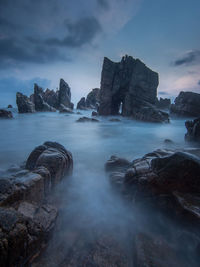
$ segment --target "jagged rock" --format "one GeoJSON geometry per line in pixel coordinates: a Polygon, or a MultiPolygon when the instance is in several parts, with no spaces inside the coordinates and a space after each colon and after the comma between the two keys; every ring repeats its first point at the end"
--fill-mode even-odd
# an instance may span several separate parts
{"type": "Polygon", "coordinates": [[[94,112],[93,110],[91,115],[93,116],[97,116],[99,114],[95,111],[94,112]]]}
{"type": "Polygon", "coordinates": [[[43,89],[36,84],[34,84],[34,98],[35,110],[38,111],[42,111],[40,112],[47,111],[54,112],[56,111],[55,108],[52,107],[44,101],[44,93],[43,89]]]}
{"type": "Polygon", "coordinates": [[[99,99],[100,101],[99,96],[100,90],[99,88],[96,88],[92,89],[92,91],[90,93],[89,92],[86,98],[86,107],[89,108],[93,109],[97,109],[97,108],[99,105],[99,99]]]}
{"type": "Polygon", "coordinates": [[[192,92],[183,92],[183,91],[179,93],[178,97],[176,97],[175,102],[176,103],[172,104],[170,109],[171,113],[174,113],[178,115],[185,116],[193,116],[195,117],[200,116],[200,94],[192,92]]]}
{"type": "Polygon", "coordinates": [[[157,97],[156,102],[156,107],[160,109],[169,109],[171,104],[171,99],[159,97],[161,98],[159,100],[157,97]]]}
{"type": "Polygon", "coordinates": [[[186,120],[185,125],[187,129],[187,133],[185,135],[185,140],[190,141],[195,141],[199,142],[200,140],[200,118],[198,118],[192,121],[187,121],[186,120]]]}
{"type": "Polygon", "coordinates": [[[59,105],[63,105],[67,107],[68,108],[73,109],[73,103],[71,103],[71,90],[68,84],[62,79],[60,79],[60,83],[59,87],[58,96],[59,105]]]}
{"type": "Polygon", "coordinates": [[[16,97],[16,101],[18,108],[18,112],[21,113],[34,113],[35,111],[35,106],[33,102],[26,96],[19,92],[17,92],[16,97]]]}
{"type": "Polygon", "coordinates": [[[85,97],[82,97],[78,103],[77,104],[77,109],[84,110],[88,109],[86,108],[86,104],[85,97]]]}
{"type": "Polygon", "coordinates": [[[44,101],[50,106],[56,109],[60,108],[59,107],[58,95],[58,91],[55,92],[54,90],[46,89],[46,91],[44,91],[43,96],[44,101]]]}
{"type": "Polygon", "coordinates": [[[115,63],[108,59],[109,58],[104,58],[101,80],[100,98],[99,115],[115,115],[119,114],[120,107],[122,103],[122,115],[136,117],[140,119],[143,117],[138,115],[139,111],[144,112],[140,109],[147,106],[145,105],[149,104],[155,105],[156,101],[158,82],[158,73],[151,70],[143,63],[138,59],[134,59],[129,56],[124,56],[120,63],[115,63]]]}
{"type": "Polygon", "coordinates": [[[68,113],[72,114],[75,112],[71,111],[73,110],[67,107],[62,104],[60,106],[60,113],[68,113]]]}
{"type": "Polygon", "coordinates": [[[14,107],[10,104],[6,107],[8,108],[12,108],[14,107]]]}
{"type": "Polygon", "coordinates": [[[13,118],[12,112],[11,111],[3,110],[5,109],[0,109],[0,118],[4,118],[8,119],[13,118]]]}
{"type": "Polygon", "coordinates": [[[84,117],[79,118],[76,122],[99,122],[99,120],[92,118],[84,117]]]}
{"type": "Polygon", "coordinates": [[[47,203],[47,199],[52,191],[55,184],[56,184],[67,174],[71,173],[73,165],[72,154],[59,144],[54,142],[46,142],[41,146],[37,147],[30,155],[26,163],[26,169],[21,168],[14,171],[5,173],[3,178],[2,176],[0,180],[0,258],[1,266],[21,266],[29,263],[30,259],[39,253],[43,246],[47,243],[49,235],[52,231],[54,227],[57,214],[57,209],[47,203]]]}

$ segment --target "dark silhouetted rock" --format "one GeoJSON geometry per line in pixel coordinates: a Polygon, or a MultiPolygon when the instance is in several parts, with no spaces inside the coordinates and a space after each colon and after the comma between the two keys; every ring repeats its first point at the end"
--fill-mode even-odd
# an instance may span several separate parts
{"type": "Polygon", "coordinates": [[[192,121],[187,121],[186,120],[185,125],[187,129],[187,133],[185,135],[185,140],[190,141],[195,141],[199,142],[200,140],[200,118],[198,118],[192,121]]]}
{"type": "Polygon", "coordinates": [[[13,107],[10,103],[7,108],[13,108],[13,107]]]}
{"type": "Polygon", "coordinates": [[[12,112],[11,111],[3,110],[5,109],[0,109],[0,118],[3,118],[8,119],[13,118],[12,112]]]}
{"type": "Polygon", "coordinates": [[[192,92],[183,92],[183,91],[179,93],[178,97],[176,97],[175,102],[176,103],[172,104],[170,109],[171,113],[174,113],[181,116],[192,116],[196,117],[200,116],[200,94],[192,92]]]}
{"type": "Polygon", "coordinates": [[[94,112],[93,110],[91,115],[93,116],[97,116],[99,114],[95,111],[94,112]]]}
{"type": "Polygon", "coordinates": [[[171,99],[159,97],[161,98],[159,100],[157,97],[156,102],[156,107],[160,109],[169,109],[171,104],[171,99]]]}
{"type": "Polygon", "coordinates": [[[100,95],[100,90],[99,88],[96,88],[92,89],[92,91],[90,93],[89,92],[86,98],[86,107],[89,108],[93,109],[97,109],[97,108],[99,105],[100,98],[98,97],[100,97],[99,93],[100,95]]]}
{"type": "Polygon", "coordinates": [[[74,113],[73,110],[67,107],[62,104],[60,106],[60,113],[68,113],[73,114],[74,113]]]}
{"type": "Polygon", "coordinates": [[[56,109],[59,109],[58,93],[58,91],[55,92],[54,90],[46,89],[46,91],[44,91],[43,96],[43,100],[50,106],[56,109]]]}
{"type": "Polygon", "coordinates": [[[21,113],[34,113],[35,111],[35,106],[33,102],[26,96],[21,93],[18,92],[16,95],[16,101],[18,108],[18,112],[21,113]]]}
{"type": "Polygon", "coordinates": [[[59,105],[63,105],[67,107],[68,108],[73,109],[73,103],[71,103],[71,90],[68,84],[62,79],[60,79],[60,82],[58,94],[58,99],[59,105]]]}
{"type": "Polygon", "coordinates": [[[34,84],[34,98],[35,110],[38,111],[42,112],[47,111],[54,112],[56,111],[55,108],[52,107],[44,101],[44,93],[43,89],[36,84],[34,84]]]}
{"type": "Polygon", "coordinates": [[[82,97],[78,103],[77,104],[77,109],[84,110],[88,109],[86,108],[86,104],[85,97],[82,97]]]}
{"type": "Polygon", "coordinates": [[[99,122],[99,120],[92,118],[84,117],[79,118],[76,122],[99,122]]]}

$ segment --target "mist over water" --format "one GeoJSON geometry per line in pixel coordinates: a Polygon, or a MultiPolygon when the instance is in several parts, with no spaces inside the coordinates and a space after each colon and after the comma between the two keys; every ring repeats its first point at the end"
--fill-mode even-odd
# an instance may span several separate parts
{"type": "MultiPolygon", "coordinates": [[[[81,247],[80,243],[77,248],[84,250],[89,244],[97,239],[111,236],[119,243],[127,254],[128,260],[128,266],[132,266],[133,243],[132,236],[138,232],[155,232],[164,234],[170,243],[179,247],[178,252],[187,251],[185,259],[196,266],[188,255],[193,253],[193,247],[186,247],[184,242],[180,242],[179,238],[182,230],[165,218],[145,207],[141,208],[123,199],[112,187],[104,170],[104,165],[111,155],[115,155],[133,160],[142,156],[147,153],[159,148],[171,148],[163,141],[170,138],[174,143],[173,147],[182,148],[186,146],[184,140],[185,128],[184,123],[186,119],[172,119],[170,124],[157,124],[140,122],[120,117],[121,122],[110,122],[108,118],[99,117],[100,123],[77,123],[76,120],[81,116],[76,114],[69,115],[65,114],[53,113],[20,114],[14,113],[15,118],[11,120],[0,120],[0,168],[4,169],[16,164],[23,162],[34,148],[46,141],[56,141],[63,145],[73,154],[74,164],[74,169],[72,177],[67,177],[57,188],[55,192],[55,198],[60,208],[58,221],[54,234],[44,255],[34,266],[65,266],[73,246],[81,236],[83,241],[81,247]]],[[[83,114],[88,116],[91,112],[84,111],[83,114]]]]}

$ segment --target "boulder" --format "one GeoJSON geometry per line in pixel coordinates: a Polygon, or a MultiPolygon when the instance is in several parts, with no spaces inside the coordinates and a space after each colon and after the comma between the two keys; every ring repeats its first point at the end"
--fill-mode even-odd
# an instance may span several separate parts
{"type": "Polygon", "coordinates": [[[18,108],[18,112],[21,113],[34,113],[35,111],[35,106],[33,102],[25,95],[21,94],[23,93],[17,92],[16,97],[16,101],[18,108]]]}
{"type": "Polygon", "coordinates": [[[0,118],[3,118],[8,119],[13,118],[12,112],[11,111],[3,110],[5,109],[0,109],[0,118]]]}
{"type": "Polygon", "coordinates": [[[77,109],[84,110],[88,109],[86,108],[86,104],[85,97],[82,97],[78,103],[77,104],[77,109]]]}
{"type": "Polygon", "coordinates": [[[79,118],[76,122],[99,122],[99,120],[92,118],[84,117],[79,118]]]}
{"type": "Polygon", "coordinates": [[[156,102],[156,107],[160,109],[169,109],[171,104],[171,99],[159,97],[161,98],[159,100],[157,97],[156,102]]]}
{"type": "Polygon", "coordinates": [[[183,91],[179,93],[178,97],[176,97],[174,104],[171,105],[170,109],[171,113],[173,113],[182,116],[192,116],[196,117],[200,116],[200,94],[192,92],[183,92],[183,91]]]}
{"type": "Polygon", "coordinates": [[[58,94],[58,98],[59,106],[62,105],[66,106],[68,108],[73,109],[73,103],[71,103],[71,90],[68,84],[62,79],[60,79],[60,82],[58,94]]]}
{"type": "Polygon", "coordinates": [[[8,108],[12,108],[14,107],[10,104],[6,107],[8,108]]]}
{"type": "Polygon", "coordinates": [[[187,133],[185,135],[185,140],[190,141],[195,141],[199,142],[200,140],[200,118],[198,118],[192,121],[187,121],[186,120],[185,125],[187,129],[187,133]]]}
{"type": "Polygon", "coordinates": [[[0,256],[1,266],[15,266],[30,265],[30,260],[36,256],[46,244],[51,233],[55,225],[57,214],[57,208],[48,204],[48,200],[56,184],[67,174],[71,173],[73,166],[73,161],[71,153],[58,143],[54,142],[45,142],[44,144],[34,149],[26,161],[26,169],[22,168],[16,168],[10,172],[6,172],[0,179],[0,256]]]}

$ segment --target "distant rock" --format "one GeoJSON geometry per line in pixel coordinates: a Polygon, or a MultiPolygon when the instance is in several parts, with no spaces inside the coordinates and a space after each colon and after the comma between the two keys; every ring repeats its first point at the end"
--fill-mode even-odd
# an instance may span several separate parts
{"type": "Polygon", "coordinates": [[[77,109],[84,110],[88,109],[86,108],[86,104],[85,97],[82,97],[78,103],[77,104],[77,109]]]}
{"type": "Polygon", "coordinates": [[[91,115],[93,116],[97,116],[99,114],[95,111],[94,112],[93,110],[91,115]]]}
{"type": "Polygon", "coordinates": [[[73,114],[74,113],[73,110],[67,107],[62,104],[60,106],[60,113],[68,113],[73,114]]]}
{"type": "Polygon", "coordinates": [[[127,116],[135,118],[140,120],[161,122],[162,120],[166,121],[166,113],[165,115],[154,107],[152,106],[156,104],[157,89],[159,81],[158,74],[150,69],[142,62],[138,59],[134,59],[130,56],[124,56],[121,61],[117,63],[113,62],[107,58],[104,58],[104,61],[102,70],[101,83],[100,96],[99,115],[118,115],[121,108],[121,113],[123,116],[127,116]]]}
{"type": "Polygon", "coordinates": [[[3,110],[5,109],[0,109],[0,118],[3,118],[8,119],[13,118],[12,112],[11,111],[3,110]]]}
{"type": "Polygon", "coordinates": [[[46,102],[44,100],[44,93],[43,89],[36,84],[34,84],[34,98],[35,110],[37,111],[43,112],[45,111],[54,112],[57,110],[51,106],[46,102]]]}
{"type": "Polygon", "coordinates": [[[10,104],[6,107],[8,108],[12,108],[14,107],[10,104]]]}
{"type": "Polygon", "coordinates": [[[190,141],[195,141],[199,142],[200,140],[200,118],[198,118],[192,121],[187,121],[186,120],[185,125],[187,129],[187,133],[185,135],[185,140],[190,141]]]}
{"type": "Polygon", "coordinates": [[[84,117],[79,118],[76,122],[99,122],[99,120],[92,118],[84,117]]]}
{"type": "Polygon", "coordinates": [[[34,113],[35,111],[35,106],[33,102],[25,95],[24,95],[21,93],[17,92],[16,97],[16,101],[18,108],[18,112],[21,113],[34,113]]]}
{"type": "Polygon", "coordinates": [[[171,99],[159,97],[161,98],[159,100],[157,97],[156,102],[156,107],[160,109],[169,109],[171,104],[171,99]]]}
{"type": "Polygon", "coordinates": [[[183,92],[183,91],[179,93],[178,97],[176,97],[174,104],[172,104],[170,109],[171,113],[173,113],[182,116],[192,116],[196,117],[200,116],[200,94],[192,92],[183,92]]]}
{"type": "Polygon", "coordinates": [[[114,122],[120,122],[121,120],[117,118],[112,118],[110,119],[109,120],[109,121],[114,122]]]}
{"type": "Polygon", "coordinates": [[[66,106],[68,108],[73,109],[73,103],[71,103],[71,90],[68,84],[62,79],[60,79],[60,82],[58,94],[58,98],[59,106],[62,105],[66,106]]]}
{"type": "Polygon", "coordinates": [[[164,142],[165,144],[169,144],[170,145],[175,143],[170,139],[165,139],[164,142]]]}
{"type": "Polygon", "coordinates": [[[56,109],[59,109],[58,93],[58,91],[55,92],[54,90],[46,89],[46,91],[44,91],[43,96],[43,100],[50,106],[56,109]]]}

